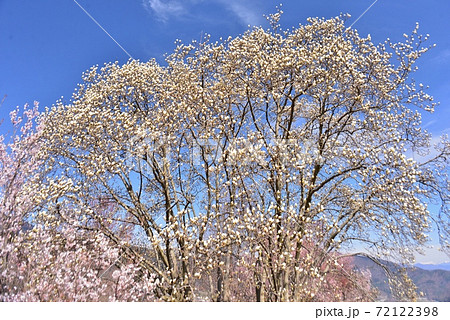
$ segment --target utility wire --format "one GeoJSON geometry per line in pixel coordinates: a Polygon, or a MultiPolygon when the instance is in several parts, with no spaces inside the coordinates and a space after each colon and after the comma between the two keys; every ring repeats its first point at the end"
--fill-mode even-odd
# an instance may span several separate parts
{"type": "Polygon", "coordinates": [[[359,17],[347,28],[349,29],[355,24],[370,10],[378,1],[379,0],[375,0],[359,17]]]}
{"type": "Polygon", "coordinates": [[[73,0],[85,13],[90,19],[98,25],[98,27],[102,29],[119,47],[132,59],[134,59],[114,38],[114,37],[107,32],[97,20],[95,20],[89,12],[75,0],[73,0]]]}

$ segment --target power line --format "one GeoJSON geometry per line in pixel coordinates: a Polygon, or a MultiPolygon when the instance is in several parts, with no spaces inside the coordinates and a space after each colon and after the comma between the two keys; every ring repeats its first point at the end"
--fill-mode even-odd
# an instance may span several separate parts
{"type": "Polygon", "coordinates": [[[134,59],[114,38],[114,37],[107,32],[97,20],[96,21],[89,12],[75,0],[73,0],[85,13],[88,17],[100,27],[104,32],[105,33],[121,48],[131,59],[134,59]]]}
{"type": "Polygon", "coordinates": [[[372,7],[376,4],[378,0],[375,0],[359,17],[347,28],[349,29],[361,19],[372,7]]]}

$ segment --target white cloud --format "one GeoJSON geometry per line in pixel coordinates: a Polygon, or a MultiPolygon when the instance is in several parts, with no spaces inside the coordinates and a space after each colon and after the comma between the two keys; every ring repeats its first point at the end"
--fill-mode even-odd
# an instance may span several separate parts
{"type": "Polygon", "coordinates": [[[433,245],[429,247],[424,249],[424,253],[423,255],[418,253],[417,252],[415,256],[416,258],[416,263],[431,264],[435,264],[446,263],[450,262],[450,258],[441,250],[439,245],[433,245]]]}
{"type": "Polygon", "coordinates": [[[433,62],[441,64],[445,64],[449,63],[450,59],[450,49],[446,49],[438,51],[437,55],[433,58],[433,62]]]}
{"type": "Polygon", "coordinates": [[[256,12],[254,4],[247,2],[232,0],[219,1],[230,10],[246,25],[252,25],[250,26],[261,25],[263,18],[262,14],[256,12]]]}
{"type": "MultiPolygon", "coordinates": [[[[429,245],[422,247],[417,250],[413,252],[415,259],[415,263],[430,264],[437,264],[446,263],[450,262],[450,257],[442,250],[440,245],[436,244],[432,245],[429,245]]],[[[374,255],[374,253],[368,250],[361,244],[354,244],[353,248],[351,248],[347,251],[342,251],[343,254],[366,253],[370,255],[374,255]]],[[[389,260],[389,258],[386,259],[389,260]]]]}
{"type": "Polygon", "coordinates": [[[145,8],[149,11],[155,13],[158,18],[163,21],[167,21],[171,16],[179,16],[185,13],[186,10],[181,1],[173,0],[143,0],[143,4],[145,8]]]}
{"type": "MultiPolygon", "coordinates": [[[[190,12],[190,7],[195,4],[208,2],[205,0],[143,0],[144,7],[150,12],[156,15],[158,19],[165,22],[170,18],[190,15],[192,16],[193,12],[190,12]]],[[[253,1],[231,0],[209,0],[220,4],[238,17],[242,24],[247,25],[259,25],[263,23],[263,15],[255,9],[258,8],[257,4],[253,1]]]]}

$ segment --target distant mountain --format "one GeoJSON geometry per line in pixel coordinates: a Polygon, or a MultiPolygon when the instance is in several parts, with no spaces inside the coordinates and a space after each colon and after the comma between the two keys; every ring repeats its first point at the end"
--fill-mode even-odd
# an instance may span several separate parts
{"type": "MultiPolygon", "coordinates": [[[[450,271],[447,269],[425,269],[417,266],[408,270],[408,274],[418,288],[417,292],[424,292],[424,297],[420,300],[433,301],[445,301],[450,302],[450,271]]],[[[372,280],[372,285],[379,290],[379,295],[378,299],[381,301],[393,301],[393,298],[389,288],[388,281],[383,269],[367,257],[358,256],[354,258],[354,263],[356,268],[362,270],[368,270],[371,272],[372,280]]],[[[384,261],[383,263],[388,266],[389,269],[394,270],[399,266],[391,262],[384,261]]],[[[440,268],[448,267],[448,264],[444,264],[440,265],[433,265],[440,268]]],[[[424,265],[427,267],[431,268],[431,265],[424,265]]]]}
{"type": "Polygon", "coordinates": [[[450,262],[446,263],[436,264],[421,264],[419,263],[415,264],[415,267],[420,268],[426,270],[443,270],[450,271],[450,262]]]}

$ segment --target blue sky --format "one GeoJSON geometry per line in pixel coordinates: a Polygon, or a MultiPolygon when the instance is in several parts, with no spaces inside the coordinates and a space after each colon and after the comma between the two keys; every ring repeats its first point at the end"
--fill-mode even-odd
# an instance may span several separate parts
{"type": "MultiPolygon", "coordinates": [[[[13,108],[38,100],[41,107],[50,106],[63,95],[63,101],[68,102],[75,87],[81,80],[81,74],[93,65],[113,61],[126,62],[130,57],[90,19],[73,0],[0,0],[0,98],[7,96],[0,110],[0,119],[6,119],[0,128],[0,134],[10,131],[8,115],[13,108]]],[[[133,58],[145,61],[154,58],[164,64],[164,54],[173,52],[175,39],[179,39],[186,43],[192,40],[199,40],[202,34],[209,33],[213,40],[221,37],[236,36],[244,32],[249,24],[268,26],[263,15],[274,12],[277,5],[282,1],[284,14],[281,23],[286,28],[306,23],[306,17],[315,16],[330,18],[346,12],[353,16],[346,23],[351,24],[374,0],[225,0],[77,0],[116,40],[133,58]]],[[[444,133],[450,133],[450,39],[448,32],[450,28],[450,0],[379,0],[354,26],[362,36],[371,34],[373,42],[378,43],[386,39],[401,40],[403,33],[410,33],[416,22],[420,22],[420,33],[430,34],[430,43],[436,43],[436,47],[426,54],[418,63],[420,69],[415,76],[416,80],[430,86],[429,92],[441,103],[434,114],[424,116],[424,126],[436,137],[444,133]]],[[[431,251],[429,255],[418,260],[422,262],[441,262],[449,259],[431,251]]]]}

